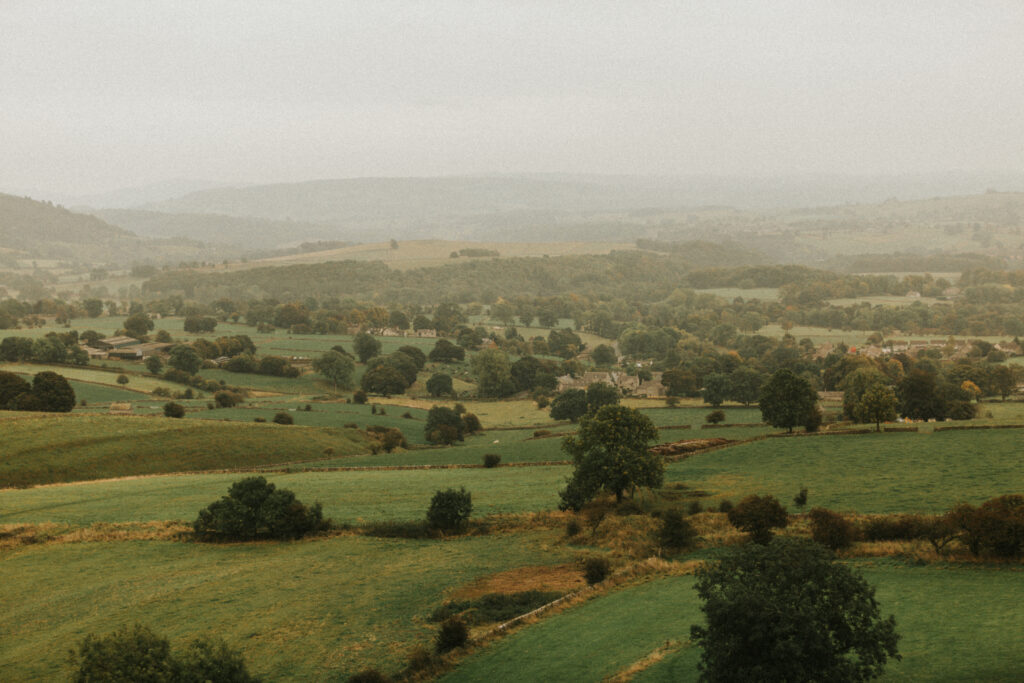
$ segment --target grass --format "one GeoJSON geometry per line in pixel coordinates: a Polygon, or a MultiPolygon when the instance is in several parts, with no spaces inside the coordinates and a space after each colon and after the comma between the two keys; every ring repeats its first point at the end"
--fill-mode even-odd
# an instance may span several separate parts
{"type": "MultiPolygon", "coordinates": [[[[122,388],[115,382],[121,371],[109,371],[86,367],[21,363],[6,363],[0,365],[0,371],[6,371],[31,376],[44,371],[52,371],[63,376],[69,380],[73,380],[118,388],[122,388]]],[[[177,390],[185,388],[179,385],[152,377],[137,375],[129,378],[128,390],[148,393],[159,386],[171,388],[177,390]]]]}
{"type": "MultiPolygon", "coordinates": [[[[447,682],[492,680],[602,680],[631,669],[637,682],[696,681],[699,650],[688,643],[689,626],[702,620],[691,576],[659,579],[603,596],[527,627],[470,658],[442,680],[447,682]]],[[[1018,607],[1024,596],[1024,572],[992,568],[912,567],[884,561],[858,564],[870,584],[878,586],[877,595],[883,614],[896,616],[903,662],[890,662],[884,680],[971,680],[1004,681],[1018,680],[1024,657],[1016,638],[1024,627],[1024,613],[1018,607]]]]}
{"type": "Polygon", "coordinates": [[[66,677],[65,652],[89,633],[105,633],[137,620],[178,643],[202,634],[218,635],[242,651],[252,673],[264,680],[346,680],[349,675],[370,665],[392,673],[403,666],[406,653],[416,645],[430,646],[436,625],[427,620],[453,589],[512,566],[543,565],[567,561],[567,551],[549,547],[547,535],[528,533],[467,538],[449,541],[415,541],[344,537],[285,543],[211,545],[161,541],[134,541],[50,544],[24,548],[2,559],[4,581],[0,587],[0,629],[4,634],[0,665],[5,680],[57,680],[66,677]]]}
{"type": "Polygon", "coordinates": [[[247,424],[154,418],[89,415],[56,415],[2,412],[3,452],[0,456],[0,486],[18,486],[194,470],[242,467],[324,457],[326,448],[338,454],[365,452],[368,448],[365,436],[353,430],[285,427],[269,424],[247,424]]]}
{"type": "MultiPolygon", "coordinates": [[[[432,494],[440,489],[464,487],[472,493],[474,518],[497,513],[519,513],[554,509],[558,501],[557,493],[569,472],[568,466],[522,468],[306,472],[265,475],[269,481],[294,491],[299,499],[308,503],[322,501],[325,516],[346,523],[418,520],[424,518],[432,494]]],[[[18,489],[0,490],[0,524],[53,522],[80,525],[102,522],[129,522],[159,520],[193,520],[200,509],[224,495],[231,484],[247,474],[188,474],[18,489]]]]}
{"type": "MultiPolygon", "coordinates": [[[[865,513],[942,512],[961,500],[976,504],[997,495],[1024,491],[1024,472],[1019,461],[1022,430],[994,430],[771,438],[700,455],[667,466],[666,482],[679,482],[711,492],[715,498],[736,500],[750,493],[773,494],[787,505],[803,485],[810,490],[809,506],[865,513]]],[[[720,430],[705,430],[711,436],[720,430]]]]}

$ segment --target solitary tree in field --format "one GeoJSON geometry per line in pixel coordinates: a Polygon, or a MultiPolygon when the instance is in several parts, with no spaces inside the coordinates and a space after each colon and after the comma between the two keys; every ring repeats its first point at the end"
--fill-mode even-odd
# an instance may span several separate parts
{"type": "Polygon", "coordinates": [[[582,420],[577,433],[564,439],[561,448],[573,458],[575,469],[565,489],[561,493],[561,509],[579,509],[603,489],[616,495],[616,501],[621,501],[626,491],[634,487],[656,487],[661,485],[664,475],[664,459],[649,451],[649,443],[657,437],[657,429],[647,416],[635,410],[620,405],[607,405],[582,420]]]}
{"type": "Polygon", "coordinates": [[[336,351],[332,350],[315,359],[312,364],[314,370],[332,382],[336,391],[339,387],[349,388],[355,367],[354,360],[336,351]]]}
{"type": "Polygon", "coordinates": [[[898,400],[893,389],[881,383],[875,383],[866,389],[854,409],[854,415],[858,422],[874,422],[876,426],[876,431],[880,431],[881,422],[890,421],[896,418],[898,405],[898,400]]]}
{"type": "Polygon", "coordinates": [[[764,421],[776,427],[785,428],[791,433],[796,425],[807,424],[813,413],[817,411],[817,394],[809,382],[785,368],[774,373],[762,387],[759,405],[764,421]]]}
{"type": "Polygon", "coordinates": [[[702,651],[699,666],[702,681],[810,681],[864,682],[881,676],[888,658],[900,659],[894,617],[882,618],[873,588],[859,575],[844,564],[834,563],[832,553],[813,541],[779,537],[766,546],[751,544],[729,550],[721,560],[698,570],[696,587],[707,623],[691,627],[691,639],[702,651]]]}

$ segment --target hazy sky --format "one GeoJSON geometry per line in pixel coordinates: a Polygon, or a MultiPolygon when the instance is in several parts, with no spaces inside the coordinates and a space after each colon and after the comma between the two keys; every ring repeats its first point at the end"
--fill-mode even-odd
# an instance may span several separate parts
{"type": "Polygon", "coordinates": [[[35,188],[82,194],[176,178],[262,182],[338,177],[537,171],[648,174],[904,173],[949,170],[1024,171],[1024,2],[867,0],[618,2],[494,1],[294,1],[0,0],[0,188],[35,188]]]}

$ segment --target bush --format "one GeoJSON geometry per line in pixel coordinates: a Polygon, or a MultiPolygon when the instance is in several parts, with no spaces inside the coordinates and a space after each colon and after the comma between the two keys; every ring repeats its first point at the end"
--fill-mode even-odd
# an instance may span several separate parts
{"type": "Polygon", "coordinates": [[[669,551],[678,551],[690,546],[696,538],[696,533],[692,526],[682,515],[678,510],[668,510],[663,517],[658,536],[659,546],[669,551]]]}
{"type": "Polygon", "coordinates": [[[221,390],[214,393],[214,400],[217,406],[221,408],[230,408],[236,406],[242,401],[242,397],[238,394],[234,392],[225,390],[221,390]]]}
{"type": "Polygon", "coordinates": [[[698,514],[702,512],[702,506],[700,501],[694,500],[689,503],[687,509],[687,514],[692,515],[698,514]]]}
{"type": "Polygon", "coordinates": [[[574,517],[569,519],[566,525],[566,533],[567,537],[574,537],[578,535],[582,532],[582,527],[578,520],[574,517]]]}
{"type": "Polygon", "coordinates": [[[812,539],[817,542],[835,551],[849,547],[853,544],[856,536],[856,529],[854,525],[839,514],[823,508],[816,508],[811,510],[809,514],[812,539]]]}
{"type": "Polygon", "coordinates": [[[116,383],[120,385],[124,385],[128,384],[130,380],[125,374],[119,374],[116,379],[116,383]]]}
{"type": "Polygon", "coordinates": [[[407,448],[408,444],[402,432],[397,428],[392,428],[379,425],[368,425],[366,429],[367,434],[377,441],[384,450],[390,453],[396,448],[407,448]]]}
{"type": "Polygon", "coordinates": [[[764,496],[750,495],[739,502],[728,514],[728,520],[736,528],[750,534],[750,540],[762,545],[766,544],[772,539],[772,528],[785,528],[788,524],[788,516],[785,509],[775,497],[768,495],[764,496]]]}
{"type": "Polygon", "coordinates": [[[606,558],[601,556],[589,557],[585,562],[583,570],[585,579],[588,585],[594,585],[603,581],[607,578],[611,570],[610,561],[606,558]]]}
{"type": "Polygon", "coordinates": [[[457,648],[464,646],[468,639],[468,629],[465,623],[457,617],[450,617],[442,623],[435,638],[435,651],[439,654],[443,654],[457,648]]]}
{"type": "Polygon", "coordinates": [[[471,494],[463,488],[458,490],[450,489],[436,492],[431,501],[427,514],[427,521],[433,528],[448,532],[460,530],[466,526],[472,510],[471,494]]]}
{"type": "Polygon", "coordinates": [[[465,434],[474,434],[483,430],[480,419],[475,414],[469,413],[462,414],[462,418],[465,434]]]}
{"type": "Polygon", "coordinates": [[[670,408],[676,408],[679,404],[679,398],[675,396],[670,396],[666,398],[666,406],[670,408]]]}
{"type": "Polygon", "coordinates": [[[317,503],[308,507],[297,500],[294,493],[286,489],[278,489],[261,476],[244,478],[232,484],[227,495],[201,511],[193,526],[195,533],[204,539],[253,540],[263,538],[281,539],[300,538],[308,533],[326,528],[328,524],[323,520],[321,505],[317,503]]]}
{"type": "Polygon", "coordinates": [[[169,402],[163,405],[163,412],[166,418],[183,418],[185,414],[185,407],[179,404],[173,402],[169,402]]]}
{"type": "Polygon", "coordinates": [[[293,425],[294,421],[293,417],[287,412],[277,412],[272,419],[273,423],[280,425],[293,425]]]}
{"type": "Polygon", "coordinates": [[[424,428],[425,439],[431,443],[447,445],[463,440],[463,431],[465,427],[462,417],[453,409],[442,406],[432,406],[428,412],[424,428]]]}
{"type": "Polygon", "coordinates": [[[912,540],[927,538],[930,519],[921,515],[887,515],[873,518],[864,523],[861,532],[866,541],[912,540]]]}
{"type": "Polygon", "coordinates": [[[221,639],[195,638],[177,655],[171,651],[170,642],[143,625],[135,624],[102,636],[87,635],[77,648],[69,653],[68,661],[75,669],[71,678],[78,683],[93,681],[228,681],[234,683],[255,683],[256,679],[249,674],[241,655],[227,646],[221,639]]]}
{"type": "Polygon", "coordinates": [[[801,488],[796,496],[794,496],[793,501],[797,508],[802,510],[807,503],[808,499],[808,489],[805,487],[801,487],[801,488]]]}
{"type": "Polygon", "coordinates": [[[375,669],[366,669],[352,675],[348,679],[348,683],[388,683],[389,679],[377,670],[375,669]]]}
{"type": "Polygon", "coordinates": [[[729,500],[724,500],[719,503],[718,511],[721,513],[727,513],[731,511],[734,507],[733,503],[729,500]]]}
{"type": "Polygon", "coordinates": [[[726,415],[723,410],[714,410],[705,415],[705,422],[708,424],[719,424],[725,421],[726,415]]]}
{"type": "Polygon", "coordinates": [[[262,417],[257,417],[253,419],[255,423],[266,423],[266,418],[262,417]]]}
{"type": "Polygon", "coordinates": [[[500,454],[485,454],[483,457],[483,463],[484,467],[488,468],[492,468],[496,467],[500,464],[501,458],[500,454]]]}
{"type": "Polygon", "coordinates": [[[367,394],[362,390],[358,390],[354,392],[352,398],[352,402],[356,404],[362,405],[367,402],[367,394]]]}
{"type": "Polygon", "coordinates": [[[986,554],[998,557],[1011,558],[1020,556],[1024,545],[1024,495],[1004,495],[984,502],[978,508],[965,504],[958,505],[949,514],[951,523],[963,532],[963,540],[974,555],[986,554]]]}

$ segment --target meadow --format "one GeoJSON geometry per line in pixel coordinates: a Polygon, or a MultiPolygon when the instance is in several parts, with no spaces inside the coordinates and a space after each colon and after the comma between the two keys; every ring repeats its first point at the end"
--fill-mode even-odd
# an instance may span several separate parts
{"type": "MultiPolygon", "coordinates": [[[[692,576],[657,579],[603,596],[526,627],[469,658],[443,679],[447,683],[484,680],[605,680],[629,670],[637,682],[697,681],[699,651],[689,643],[689,627],[702,621],[692,576]]],[[[1011,569],[940,566],[915,567],[888,560],[852,563],[876,589],[882,614],[895,614],[903,662],[890,662],[883,680],[963,680],[1016,681],[1024,665],[1024,656],[1016,637],[1024,627],[1024,613],[1017,608],[1024,597],[1024,573],[1011,569]]]]}
{"type": "Polygon", "coordinates": [[[4,680],[56,680],[68,675],[64,663],[67,650],[89,633],[103,633],[136,621],[144,623],[178,643],[201,634],[221,636],[243,653],[251,672],[266,680],[345,680],[348,675],[371,665],[390,672],[399,669],[413,646],[430,646],[435,627],[426,618],[454,589],[510,567],[561,564],[572,559],[567,548],[552,545],[550,534],[526,532],[438,541],[394,540],[347,536],[287,543],[205,544],[151,540],[47,544],[19,549],[5,556],[0,564],[0,629],[5,635],[0,651],[0,669],[4,680]]]}

